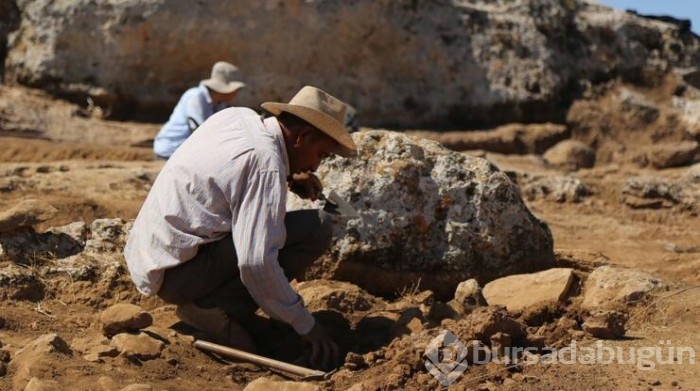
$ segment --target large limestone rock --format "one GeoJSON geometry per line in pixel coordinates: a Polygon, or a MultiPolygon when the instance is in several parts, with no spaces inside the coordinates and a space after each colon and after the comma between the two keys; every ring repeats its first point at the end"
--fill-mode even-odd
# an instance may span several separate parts
{"type": "MultiPolygon", "coordinates": [[[[532,215],[523,202],[517,187],[507,176],[488,161],[448,150],[436,142],[387,131],[365,131],[353,134],[362,154],[356,159],[334,158],[323,164],[317,172],[324,184],[346,199],[359,211],[360,218],[350,219],[339,217],[335,229],[336,239],[319,277],[350,281],[375,294],[391,294],[406,287],[420,283],[421,289],[431,289],[440,297],[450,299],[459,283],[470,278],[486,281],[505,275],[545,269],[553,261],[552,236],[547,225],[532,215]]],[[[310,205],[290,196],[289,209],[295,209],[310,205]]]]}
{"type": "Polygon", "coordinates": [[[587,85],[620,77],[638,81],[651,74],[668,71],[672,67],[690,67],[699,63],[699,40],[682,24],[647,19],[584,0],[519,0],[496,2],[490,0],[432,1],[361,0],[351,2],[329,1],[278,1],[238,0],[234,6],[225,1],[157,0],[127,0],[100,2],[89,0],[1,0],[0,11],[0,42],[8,40],[5,79],[81,98],[83,104],[87,95],[100,105],[119,105],[123,109],[160,108],[165,116],[183,90],[207,76],[214,61],[229,60],[239,65],[249,86],[237,103],[253,107],[266,100],[287,100],[304,83],[317,85],[353,103],[359,109],[361,122],[370,126],[403,126],[442,125],[482,127],[513,122],[560,122],[571,100],[587,85]]]}

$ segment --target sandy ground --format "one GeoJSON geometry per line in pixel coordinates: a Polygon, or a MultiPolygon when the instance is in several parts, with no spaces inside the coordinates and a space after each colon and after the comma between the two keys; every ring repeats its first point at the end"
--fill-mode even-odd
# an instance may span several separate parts
{"type": "MultiPolygon", "coordinates": [[[[674,180],[686,174],[688,167],[657,170],[616,162],[575,173],[593,192],[581,202],[558,202],[541,198],[527,200],[528,207],[552,229],[556,253],[569,255],[582,265],[596,261],[637,268],[665,280],[671,287],[652,302],[632,309],[626,339],[605,342],[606,346],[625,349],[647,347],[665,349],[669,346],[685,346],[700,350],[700,310],[700,231],[699,208],[657,205],[653,207],[634,208],[625,203],[621,188],[630,176],[649,175],[674,180]]],[[[157,130],[157,125],[114,123],[94,118],[65,114],[75,112],[76,108],[62,102],[46,103],[77,132],[57,131],[62,125],[43,126],[43,140],[29,128],[6,131],[0,137],[0,210],[7,209],[21,200],[31,198],[47,201],[59,210],[55,217],[36,226],[37,231],[81,220],[89,222],[97,218],[134,218],[162,163],[151,160],[151,150],[146,146],[157,130]]],[[[81,362],[80,358],[54,362],[51,377],[59,383],[58,389],[93,390],[118,390],[130,384],[143,383],[155,389],[182,390],[194,389],[221,390],[242,389],[248,381],[264,376],[282,380],[279,375],[246,364],[234,364],[203,353],[190,346],[185,337],[174,337],[171,350],[178,359],[150,361],[139,363],[117,357],[102,363],[81,362]]],[[[140,298],[124,275],[111,287],[74,283],[65,278],[47,282],[48,294],[39,302],[28,300],[2,300],[0,307],[0,343],[8,350],[15,349],[46,333],[57,333],[69,341],[94,329],[96,314],[107,306],[120,302],[137,303],[153,313],[156,327],[172,330],[177,324],[173,309],[153,299],[140,298]]],[[[637,363],[536,365],[516,368],[492,365],[469,369],[451,389],[600,390],[638,389],[643,390],[700,389],[698,365],[687,361],[645,368],[637,363]]],[[[372,346],[394,352],[394,356],[355,370],[342,370],[331,381],[314,382],[323,389],[347,389],[360,382],[365,382],[365,389],[435,389],[440,387],[429,375],[416,373],[415,366],[402,376],[400,361],[395,361],[403,349],[400,340],[372,346]]],[[[537,165],[529,166],[521,156],[488,155],[503,170],[548,174],[556,172],[537,165]]],[[[13,389],[16,374],[9,370],[4,376],[0,373],[0,389],[13,389]]],[[[4,90],[0,97],[7,108],[8,99],[17,97],[20,92],[4,90]]],[[[369,341],[374,331],[370,328],[362,335],[354,335],[356,341],[369,341]]],[[[347,320],[356,325],[362,319],[349,313],[347,320]]],[[[593,347],[596,341],[588,339],[581,342],[593,347]]]]}

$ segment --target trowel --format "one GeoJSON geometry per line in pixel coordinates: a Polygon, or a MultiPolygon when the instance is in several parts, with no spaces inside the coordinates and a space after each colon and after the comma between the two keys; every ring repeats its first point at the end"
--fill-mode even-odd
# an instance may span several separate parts
{"type": "MultiPolygon", "coordinates": [[[[355,218],[359,217],[358,212],[346,201],[331,189],[323,189],[321,193],[317,195],[317,199],[322,200],[324,203],[322,210],[329,214],[340,215],[350,218],[355,218]]],[[[302,194],[303,190],[298,183],[294,183],[291,190],[297,194],[302,194]]]]}
{"type": "Polygon", "coordinates": [[[319,199],[324,201],[323,209],[326,213],[340,215],[350,218],[355,218],[359,217],[358,212],[346,201],[336,193],[332,190],[324,189],[322,193],[319,195],[319,199]]]}
{"type": "Polygon", "coordinates": [[[695,70],[693,71],[685,74],[681,76],[685,82],[698,89],[700,89],[700,70],[695,70]]]}

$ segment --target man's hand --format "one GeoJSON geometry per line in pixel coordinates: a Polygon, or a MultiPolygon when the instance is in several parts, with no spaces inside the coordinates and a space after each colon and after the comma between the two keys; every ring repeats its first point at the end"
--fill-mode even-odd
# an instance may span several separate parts
{"type": "Polygon", "coordinates": [[[319,369],[326,371],[336,368],[340,363],[340,358],[339,349],[335,342],[328,335],[323,327],[316,321],[315,325],[309,333],[301,337],[306,342],[310,344],[311,348],[311,353],[310,362],[313,367],[319,369]]]}
{"type": "Polygon", "coordinates": [[[322,191],[323,187],[319,179],[312,173],[307,172],[305,173],[294,174],[288,179],[288,183],[290,190],[302,198],[314,200],[318,199],[322,191]]]}

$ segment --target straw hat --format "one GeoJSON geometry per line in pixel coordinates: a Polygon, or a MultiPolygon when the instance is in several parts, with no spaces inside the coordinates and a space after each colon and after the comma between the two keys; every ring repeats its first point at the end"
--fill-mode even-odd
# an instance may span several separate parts
{"type": "Polygon", "coordinates": [[[245,87],[245,83],[240,82],[235,80],[238,72],[238,68],[232,64],[223,61],[219,61],[212,66],[211,77],[208,79],[202,80],[201,83],[215,91],[222,94],[228,94],[238,90],[239,89],[245,87]]]}
{"type": "Polygon", "coordinates": [[[276,116],[283,112],[287,112],[302,119],[328,135],[340,144],[336,154],[346,157],[356,156],[357,152],[357,147],[344,124],[345,117],[348,109],[347,104],[320,89],[310,86],[304,86],[288,103],[266,102],[261,105],[264,109],[276,116]]]}

